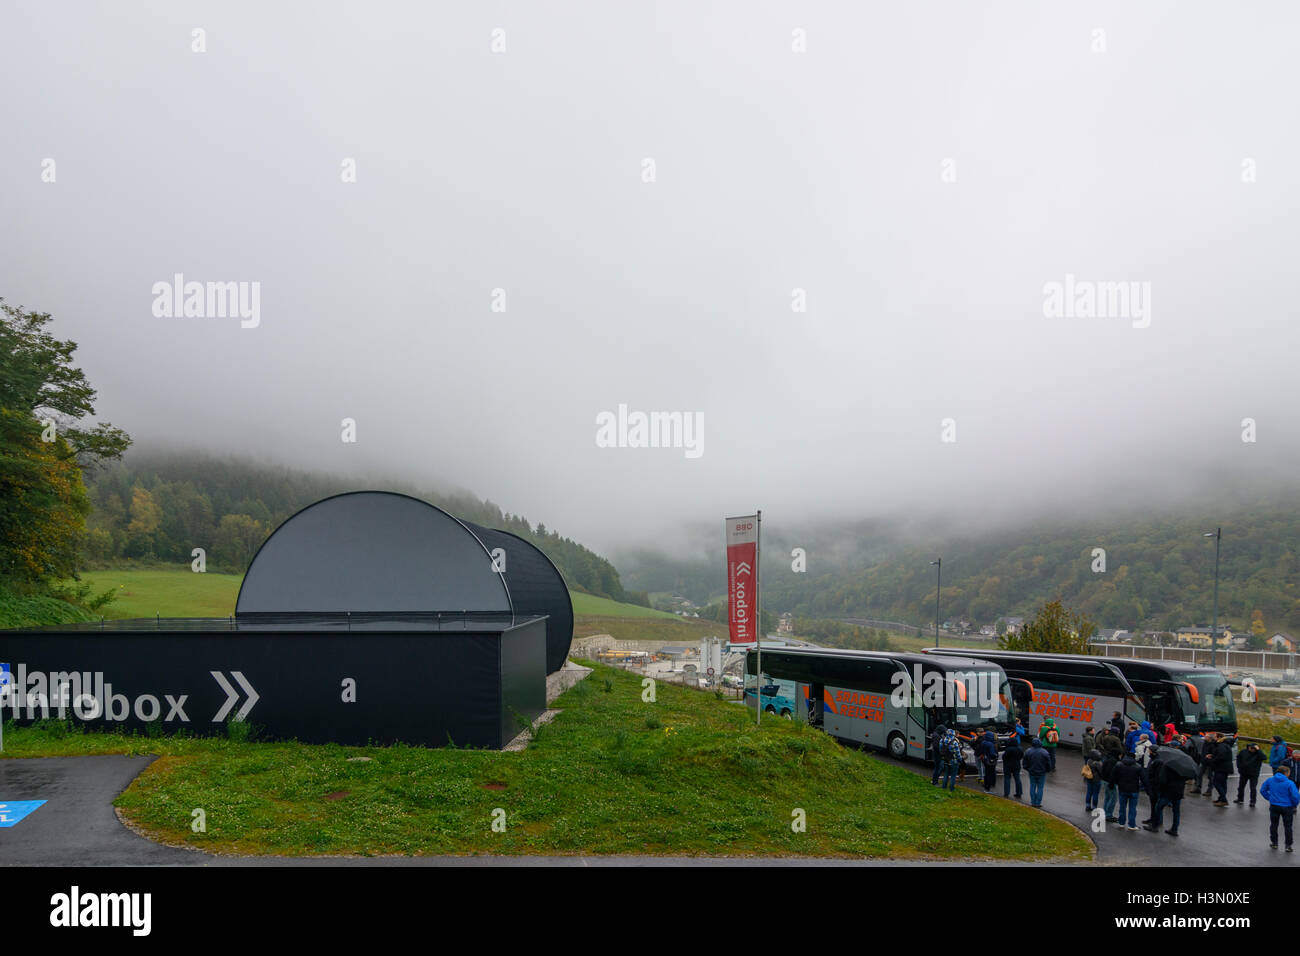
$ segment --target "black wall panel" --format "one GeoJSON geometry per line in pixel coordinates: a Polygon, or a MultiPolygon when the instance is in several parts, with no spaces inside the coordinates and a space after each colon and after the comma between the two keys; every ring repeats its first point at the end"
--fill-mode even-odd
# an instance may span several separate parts
{"type": "MultiPolygon", "coordinates": [[[[169,734],[182,727],[195,736],[225,732],[224,721],[234,718],[255,693],[258,697],[244,718],[266,738],[361,745],[401,742],[437,747],[448,745],[499,748],[510,738],[503,739],[503,631],[436,632],[172,631],[0,631],[0,662],[9,663],[20,691],[36,687],[23,675],[45,674],[45,692],[56,717],[52,673],[75,672],[90,686],[69,688],[93,695],[108,712],[85,721],[67,700],[67,714],[78,723],[143,730],[152,718],[169,734]],[[344,702],[344,680],[355,680],[356,702],[344,702]],[[168,696],[180,703],[185,719],[173,712],[168,696]],[[130,709],[124,720],[109,720],[122,707],[130,709]],[[214,721],[225,707],[223,722],[214,721]]],[[[531,719],[544,709],[545,622],[533,620],[504,631],[509,671],[509,701],[531,719]]],[[[40,708],[19,710],[20,723],[43,716],[40,708]]],[[[16,716],[11,702],[5,703],[6,717],[16,716]]],[[[95,710],[87,699],[82,714],[95,710]]]]}

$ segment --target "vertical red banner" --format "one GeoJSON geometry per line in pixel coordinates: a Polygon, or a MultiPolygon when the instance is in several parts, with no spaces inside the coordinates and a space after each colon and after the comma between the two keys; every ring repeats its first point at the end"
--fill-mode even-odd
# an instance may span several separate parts
{"type": "Polygon", "coordinates": [[[757,605],[757,571],[758,517],[753,515],[725,519],[727,551],[729,619],[730,640],[732,644],[756,643],[759,623],[755,616],[757,605]]]}

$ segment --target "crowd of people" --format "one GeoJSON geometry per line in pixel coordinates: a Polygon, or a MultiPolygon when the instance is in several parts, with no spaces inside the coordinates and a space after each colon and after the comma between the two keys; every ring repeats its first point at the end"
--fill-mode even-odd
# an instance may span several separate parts
{"type": "MultiPolygon", "coordinates": [[[[1235,766],[1239,777],[1233,804],[1255,807],[1260,796],[1270,808],[1270,847],[1277,850],[1281,830],[1287,852],[1293,852],[1295,815],[1300,802],[1300,750],[1293,751],[1276,735],[1267,754],[1254,742],[1239,750],[1237,736],[1211,732],[1181,735],[1171,723],[1157,729],[1148,722],[1124,721],[1119,711],[1097,733],[1089,726],[1082,739],[1084,809],[1090,816],[1100,807],[1107,823],[1132,831],[1138,830],[1138,816],[1143,795],[1149,802],[1143,829],[1179,837],[1182,801],[1190,794],[1213,798],[1213,807],[1229,807],[1228,781],[1235,766]],[[1258,783],[1265,762],[1271,770],[1263,784],[1258,783]],[[1165,810],[1170,811],[1170,826],[1164,830],[1165,810]]],[[[940,724],[931,739],[934,766],[932,784],[952,791],[965,776],[969,749],[986,793],[994,793],[999,763],[1003,774],[1003,797],[1021,800],[1024,793],[1022,774],[1027,777],[1030,805],[1041,808],[1048,776],[1056,771],[1060,733],[1053,718],[1046,718],[1033,737],[1019,720],[1003,747],[993,727],[962,734],[940,724]]]]}

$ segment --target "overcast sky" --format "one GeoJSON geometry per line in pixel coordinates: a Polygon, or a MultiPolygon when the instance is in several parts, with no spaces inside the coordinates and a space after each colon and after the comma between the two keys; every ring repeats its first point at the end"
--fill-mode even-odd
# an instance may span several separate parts
{"type": "Polygon", "coordinates": [[[1300,176],[1300,7],[1293,2],[987,3],[746,3],[5,3],[0,10],[0,296],[51,313],[99,392],[99,412],[146,446],[168,441],[314,468],[460,486],[605,551],[668,540],[686,525],[740,513],[762,507],[768,520],[900,514],[939,503],[986,514],[1084,500],[1133,505],[1216,476],[1291,476],[1300,450],[1296,394],[1300,176]],[[703,416],[701,455],[684,448],[598,448],[597,416],[620,406],[703,416]],[[260,282],[259,325],[244,329],[238,317],[155,316],[155,282],[260,282]],[[1137,282],[1128,315],[1049,317],[1045,284],[1137,282]],[[356,443],[341,441],[341,419],[356,419],[356,443]],[[1242,442],[1242,419],[1255,419],[1257,442],[1242,442]]]}

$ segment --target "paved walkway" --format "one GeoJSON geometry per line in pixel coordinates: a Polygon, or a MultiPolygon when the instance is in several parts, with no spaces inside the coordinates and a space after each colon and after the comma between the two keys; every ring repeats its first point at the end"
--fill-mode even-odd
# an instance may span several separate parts
{"type": "MultiPolygon", "coordinates": [[[[1098,863],[1116,865],[1213,866],[1248,867],[1266,865],[1295,865],[1300,849],[1295,854],[1269,850],[1267,801],[1259,797],[1256,809],[1249,809],[1249,793],[1240,807],[1233,802],[1239,777],[1229,777],[1228,808],[1213,807],[1211,798],[1189,792],[1183,801],[1178,838],[1139,829],[1135,832],[1119,828],[1118,824],[1107,824],[1105,833],[1091,832],[1092,817],[1084,809],[1085,783],[1081,776],[1082,756],[1078,750],[1061,750],[1056,772],[1048,776],[1042,808],[1086,831],[1098,846],[1098,863]]],[[[1150,801],[1142,795],[1138,811],[1138,825],[1150,815],[1150,801]]],[[[968,773],[964,786],[981,792],[982,785],[974,773],[968,773]]],[[[913,761],[907,765],[919,773],[930,774],[930,767],[913,761]]],[[[1003,776],[999,773],[994,791],[995,799],[1002,799],[1003,776]]],[[[1024,787],[1023,802],[1028,805],[1028,777],[1022,772],[1024,787]]],[[[1171,812],[1165,809],[1163,829],[1171,826],[1171,812]]],[[[1266,764],[1261,773],[1260,784],[1271,774],[1266,764]]]]}
{"type": "Polygon", "coordinates": [[[106,865],[190,865],[212,859],[209,855],[190,850],[162,846],[140,837],[121,824],[111,803],[155,758],[151,756],[130,757],[115,755],[0,760],[0,801],[35,800],[47,801],[13,826],[0,828],[0,864],[101,866],[106,865]]]}

